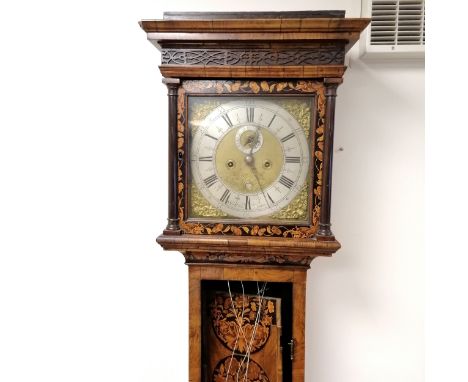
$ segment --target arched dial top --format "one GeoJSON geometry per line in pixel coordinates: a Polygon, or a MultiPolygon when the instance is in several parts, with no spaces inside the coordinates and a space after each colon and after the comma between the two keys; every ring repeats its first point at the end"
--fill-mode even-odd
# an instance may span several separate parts
{"type": "Polygon", "coordinates": [[[310,155],[307,139],[301,126],[291,114],[277,103],[266,99],[242,98],[237,100],[230,100],[218,106],[201,121],[192,136],[190,156],[192,180],[206,200],[214,207],[235,218],[248,219],[268,217],[288,205],[305,185],[309,168],[310,155]]]}

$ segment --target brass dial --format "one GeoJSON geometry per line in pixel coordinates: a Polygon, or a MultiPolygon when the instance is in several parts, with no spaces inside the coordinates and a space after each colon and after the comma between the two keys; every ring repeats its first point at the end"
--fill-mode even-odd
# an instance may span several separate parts
{"type": "Polygon", "coordinates": [[[232,217],[248,219],[271,215],[289,204],[305,184],[309,167],[309,149],[304,132],[296,120],[283,108],[274,102],[264,98],[258,99],[251,97],[223,103],[206,116],[194,133],[190,151],[192,177],[198,189],[212,205],[232,217]]]}

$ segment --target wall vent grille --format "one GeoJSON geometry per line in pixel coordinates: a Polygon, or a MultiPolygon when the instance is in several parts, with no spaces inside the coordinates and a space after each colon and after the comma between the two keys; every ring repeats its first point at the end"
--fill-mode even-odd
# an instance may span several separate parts
{"type": "Polygon", "coordinates": [[[362,0],[362,17],[366,17],[371,19],[370,25],[361,35],[359,48],[361,56],[366,56],[366,59],[424,59],[425,45],[425,0],[362,0]]]}
{"type": "Polygon", "coordinates": [[[394,46],[407,45],[425,45],[425,7],[424,0],[372,0],[372,7],[370,33],[370,45],[390,45],[394,46]]]}

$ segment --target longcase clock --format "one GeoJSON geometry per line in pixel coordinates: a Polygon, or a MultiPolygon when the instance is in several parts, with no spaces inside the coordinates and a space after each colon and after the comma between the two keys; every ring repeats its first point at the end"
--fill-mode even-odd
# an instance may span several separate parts
{"type": "Polygon", "coordinates": [[[304,382],[306,275],[311,262],[316,256],[330,256],[341,247],[331,230],[330,220],[334,121],[336,92],[346,69],[344,62],[346,52],[358,39],[370,20],[345,18],[343,11],[302,11],[304,12],[165,13],[163,20],[148,20],[139,22],[149,39],[161,52],[160,70],[168,89],[168,224],[156,241],[165,249],[183,253],[189,269],[189,382],[288,382],[304,382]]]}

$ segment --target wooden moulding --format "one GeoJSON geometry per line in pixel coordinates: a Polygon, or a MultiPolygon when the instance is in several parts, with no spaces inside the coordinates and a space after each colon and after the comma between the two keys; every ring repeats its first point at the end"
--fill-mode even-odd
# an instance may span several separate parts
{"type": "Polygon", "coordinates": [[[355,32],[360,33],[369,23],[371,19],[365,18],[295,18],[287,19],[283,18],[273,19],[266,19],[258,18],[256,19],[222,19],[178,20],[142,20],[140,23],[141,28],[148,33],[163,32],[192,33],[197,32],[219,33],[238,32],[258,32],[256,31],[269,32],[297,33],[306,32],[321,32],[325,33],[334,32],[348,33],[355,32]]]}
{"type": "Polygon", "coordinates": [[[358,41],[360,34],[370,22],[370,19],[362,18],[322,17],[295,17],[289,18],[286,12],[276,15],[269,15],[262,18],[261,14],[256,18],[251,18],[248,12],[244,13],[234,13],[226,19],[219,19],[208,13],[198,15],[196,19],[187,19],[180,15],[181,19],[176,19],[177,15],[168,19],[160,20],[146,20],[140,21],[140,26],[147,34],[148,39],[159,49],[176,44],[192,44],[196,42],[200,46],[216,45],[221,46],[235,42],[241,42],[246,45],[262,43],[279,44],[286,46],[290,44],[298,43],[305,47],[310,44],[320,42],[344,44],[343,48],[346,52],[358,41]]]}
{"type": "Polygon", "coordinates": [[[346,11],[344,10],[306,10],[304,11],[260,11],[238,12],[222,12],[218,11],[212,12],[174,11],[164,12],[163,17],[164,20],[202,20],[211,19],[209,20],[220,19],[286,19],[309,18],[344,18],[346,11]]]}
{"type": "Polygon", "coordinates": [[[200,66],[166,65],[160,65],[159,67],[162,75],[165,77],[210,78],[329,78],[342,77],[346,69],[345,65],[307,66],[200,66]]]}
{"type": "Polygon", "coordinates": [[[240,266],[244,267],[261,266],[268,268],[276,268],[281,267],[282,270],[287,269],[305,268],[308,269],[312,260],[316,257],[315,255],[293,254],[282,254],[262,253],[254,254],[250,253],[217,252],[184,251],[183,254],[187,265],[209,265],[213,266],[220,265],[237,268],[240,266]]]}
{"type": "Polygon", "coordinates": [[[167,45],[182,44],[193,45],[194,42],[198,42],[202,46],[216,42],[222,47],[225,43],[236,42],[241,42],[248,46],[248,44],[257,44],[267,42],[278,45],[286,46],[292,43],[302,43],[304,47],[311,43],[344,43],[344,51],[347,52],[359,39],[359,32],[339,32],[334,33],[314,32],[265,32],[233,33],[188,33],[184,32],[172,33],[167,32],[149,33],[147,35],[148,39],[160,50],[167,45]]]}
{"type": "Polygon", "coordinates": [[[228,41],[232,40],[245,41],[283,41],[287,42],[294,41],[347,41],[354,44],[359,38],[359,32],[271,32],[262,31],[258,32],[244,32],[236,33],[232,32],[228,33],[210,33],[206,32],[198,33],[179,32],[175,33],[164,32],[148,33],[148,39],[156,41],[228,41]]]}
{"type": "Polygon", "coordinates": [[[250,237],[228,236],[183,235],[177,236],[163,234],[157,238],[157,242],[166,250],[174,250],[182,252],[186,259],[187,264],[213,264],[246,265],[253,264],[275,266],[309,267],[312,260],[318,256],[330,256],[338,250],[341,246],[338,241],[321,241],[313,239],[295,239],[250,237]]]}

